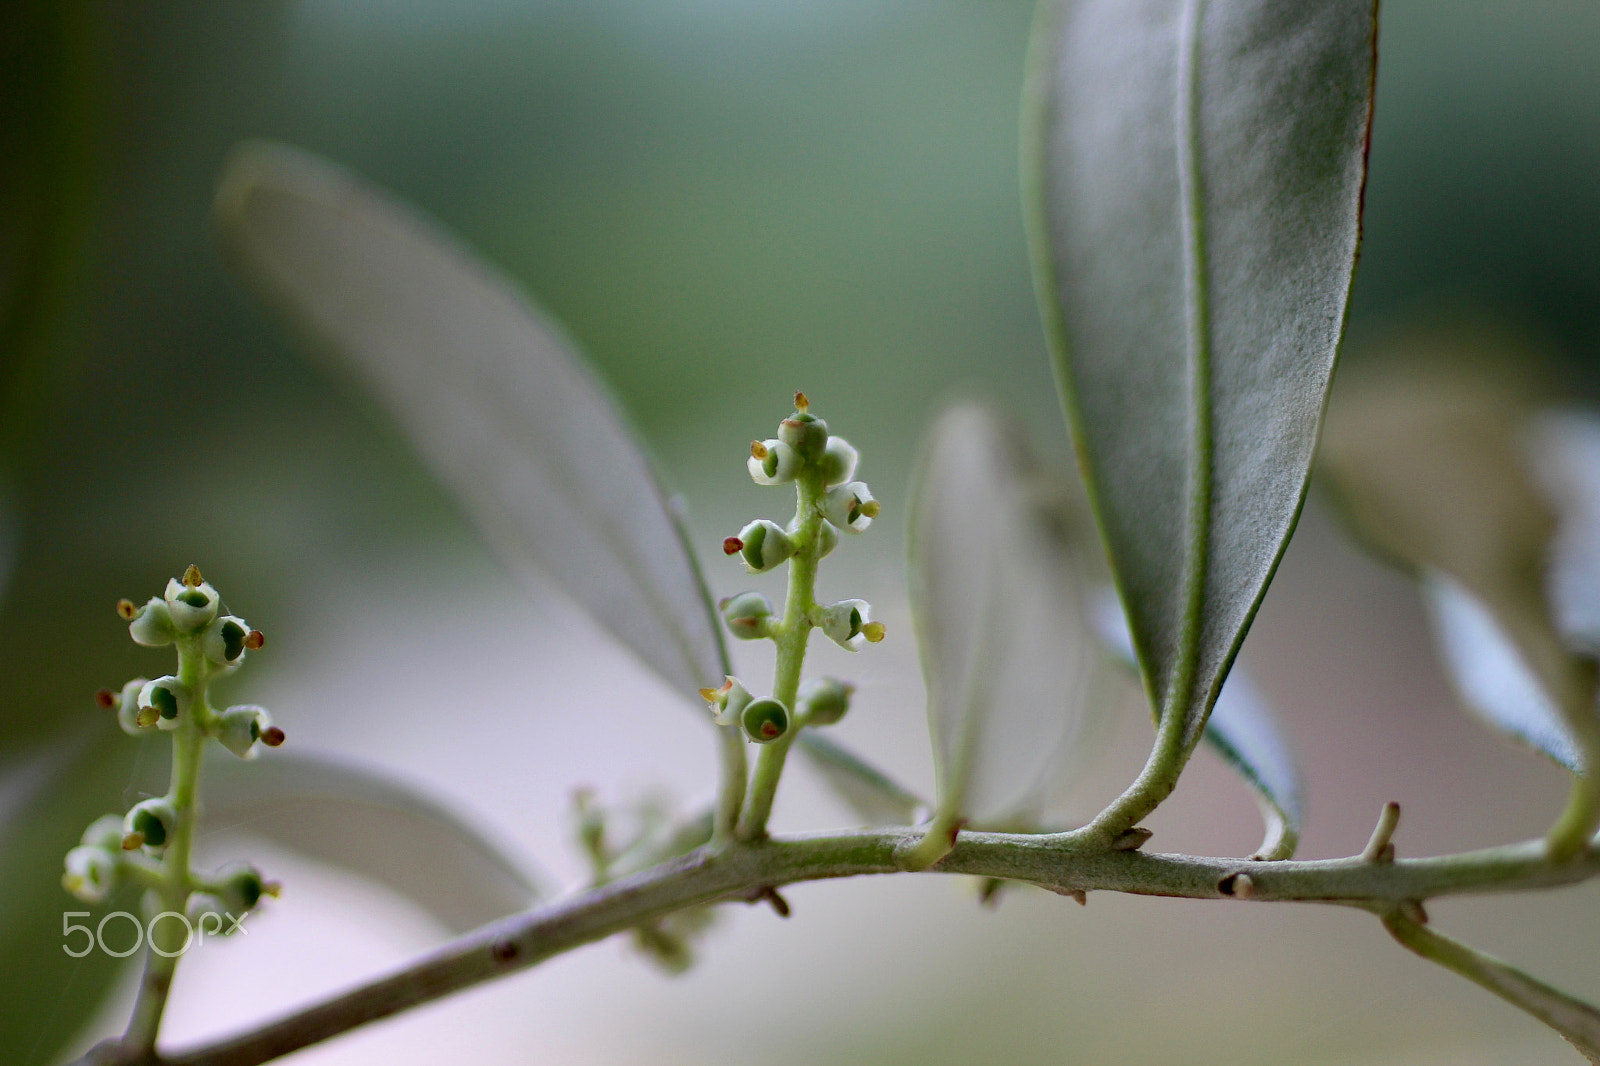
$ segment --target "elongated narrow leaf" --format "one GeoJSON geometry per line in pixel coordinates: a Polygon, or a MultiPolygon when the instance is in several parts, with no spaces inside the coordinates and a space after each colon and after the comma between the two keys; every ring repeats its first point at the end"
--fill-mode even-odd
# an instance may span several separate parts
{"type": "MultiPolygon", "coordinates": [[[[1540,396],[1528,383],[1537,378],[1523,358],[1492,360],[1484,348],[1514,343],[1479,330],[1417,335],[1396,342],[1388,360],[1341,383],[1330,411],[1323,460],[1339,509],[1365,541],[1424,576],[1428,599],[1460,691],[1491,721],[1567,765],[1579,760],[1537,722],[1541,706],[1553,707],[1568,737],[1583,747],[1575,722],[1594,732],[1594,674],[1581,640],[1563,634],[1548,581],[1548,563],[1565,557],[1567,571],[1600,566],[1600,562],[1582,563],[1583,531],[1562,518],[1560,500],[1541,483],[1529,433],[1540,396]],[[1544,696],[1536,702],[1525,691],[1530,679],[1544,696]],[[1564,556],[1552,553],[1564,540],[1572,546],[1564,556]],[[1503,641],[1510,645],[1497,652],[1490,646],[1503,641]]],[[[1544,454],[1547,477],[1560,479],[1558,455],[1544,454]]]]}
{"type": "Polygon", "coordinates": [[[1424,571],[1421,589],[1445,666],[1464,704],[1492,725],[1576,773],[1583,768],[1577,747],[1559,712],[1492,612],[1458,582],[1442,572],[1424,571]]]}
{"type": "Polygon", "coordinates": [[[964,404],[947,410],[933,425],[912,491],[909,531],[911,600],[926,682],[938,788],[936,815],[947,825],[963,819],[976,826],[997,826],[1034,817],[1049,785],[1086,754],[1076,746],[1090,712],[1088,697],[1098,654],[1072,553],[1072,539],[1060,496],[1039,473],[1014,432],[987,408],[964,404]]]}
{"type": "Polygon", "coordinates": [[[545,892],[524,859],[516,858],[427,794],[382,772],[339,757],[276,750],[249,762],[213,753],[206,767],[206,805],[201,826],[205,833],[244,831],[270,840],[282,847],[353,872],[410,899],[455,934],[532,906],[545,892]]]}
{"type": "Polygon", "coordinates": [[[641,660],[686,696],[721,681],[723,654],[707,598],[649,463],[608,396],[572,354],[573,344],[506,279],[401,203],[334,165],[284,146],[257,144],[238,149],[228,163],[215,204],[221,229],[252,282],[324,348],[342,361],[391,410],[439,477],[515,571],[540,566],[641,660]]]}
{"type": "MultiPolygon", "coordinates": [[[[1298,765],[1282,735],[1274,714],[1244,669],[1236,664],[1229,674],[1205,727],[1204,740],[1255,790],[1265,824],[1265,836],[1255,855],[1261,859],[1280,860],[1292,857],[1304,824],[1304,788],[1298,765]]],[[[1109,592],[1094,615],[1095,629],[1114,656],[1136,672],[1138,668],[1124,614],[1109,592]]]]}
{"type": "Polygon", "coordinates": [[[1373,0],[1064,0],[1042,17],[1034,79],[1034,238],[1042,303],[1078,450],[1151,696],[1160,713],[1180,713],[1194,743],[1297,519],[1345,312],[1357,243],[1375,60],[1373,0]]]}
{"type": "MultiPolygon", "coordinates": [[[[286,146],[253,143],[235,151],[221,181],[214,211],[221,231],[249,280],[325,352],[344,365],[383,403],[515,574],[542,570],[689,703],[699,688],[718,685],[730,667],[709,594],[685,539],[677,506],[667,497],[616,407],[578,359],[570,341],[505,278],[413,210],[337,166],[286,146]]],[[[885,778],[857,758],[820,760],[825,780],[853,778],[855,791],[878,789],[885,778]]],[[[737,743],[736,733],[723,732],[724,743],[737,743]]]]}

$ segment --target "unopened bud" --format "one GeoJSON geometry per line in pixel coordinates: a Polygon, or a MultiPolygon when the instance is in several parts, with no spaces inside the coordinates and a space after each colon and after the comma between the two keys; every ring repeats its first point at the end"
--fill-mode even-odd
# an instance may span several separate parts
{"type": "MultiPolygon", "coordinates": [[[[166,602],[160,598],[152,597],[143,607],[136,608],[129,614],[124,615],[129,621],[130,637],[137,643],[144,646],[159,647],[172,643],[177,632],[166,602]]],[[[124,599],[123,604],[130,602],[124,599]]]]}
{"type": "Polygon", "coordinates": [[[719,605],[723,619],[730,633],[740,639],[758,639],[766,635],[773,608],[769,600],[763,595],[752,590],[723,600],[719,605]]]}
{"type": "Polygon", "coordinates": [[[810,726],[825,726],[835,724],[846,714],[855,686],[831,678],[810,679],[800,686],[798,697],[798,713],[803,724],[810,726]]]}
{"type": "Polygon", "coordinates": [[[793,542],[786,531],[769,520],[757,520],[747,525],[739,534],[740,551],[750,571],[759,573],[771,570],[792,556],[795,550],[793,542]]]}
{"type": "Polygon", "coordinates": [[[816,623],[828,638],[848,650],[858,651],[864,643],[876,643],[882,640],[885,633],[883,624],[870,621],[870,605],[863,600],[853,599],[832,604],[822,608],[816,623]]]}
{"type": "Polygon", "coordinates": [[[63,887],[80,901],[92,905],[104,902],[114,888],[117,880],[118,862],[114,852],[99,846],[79,846],[68,851],[64,860],[63,887]]]}
{"type": "Polygon", "coordinates": [[[230,615],[216,618],[206,627],[201,644],[203,653],[208,660],[220,666],[229,667],[238,665],[242,661],[252,631],[246,621],[230,615]]]}
{"type": "Polygon", "coordinates": [[[830,435],[823,453],[818,461],[818,466],[823,478],[824,485],[830,487],[846,483],[853,477],[857,467],[859,458],[857,450],[843,438],[830,435]]]}
{"type": "Polygon", "coordinates": [[[267,890],[267,885],[258,869],[249,863],[235,862],[222,867],[213,877],[215,894],[223,903],[226,910],[237,916],[254,908],[267,890]]]}
{"type": "Polygon", "coordinates": [[[262,740],[271,727],[271,717],[264,708],[253,705],[239,705],[227,709],[218,716],[215,737],[223,746],[241,758],[252,759],[258,754],[255,743],[262,740]]]}
{"type": "Polygon", "coordinates": [[[806,412],[797,411],[794,415],[781,421],[777,439],[794,450],[801,459],[807,462],[815,462],[824,454],[829,438],[826,422],[806,412]]]}
{"type": "Polygon", "coordinates": [[[880,512],[880,506],[864,482],[855,481],[828,490],[823,506],[825,518],[841,530],[853,533],[863,533],[880,512]]]}
{"type": "Polygon", "coordinates": [[[776,485],[792,481],[801,465],[800,457],[790,445],[778,439],[769,439],[765,441],[752,442],[747,468],[753,480],[759,485],[776,485]]]}

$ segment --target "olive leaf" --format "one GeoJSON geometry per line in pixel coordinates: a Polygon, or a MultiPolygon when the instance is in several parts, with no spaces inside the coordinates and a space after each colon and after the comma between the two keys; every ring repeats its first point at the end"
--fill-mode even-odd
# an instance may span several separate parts
{"type": "MultiPolygon", "coordinates": [[[[515,285],[410,207],[332,163],[281,144],[253,143],[236,148],[224,169],[214,207],[215,220],[240,269],[261,295],[383,403],[502,559],[523,579],[541,570],[688,703],[730,671],[717,614],[684,533],[677,503],[668,497],[616,404],[576,355],[576,347],[515,285]]],[[[824,777],[855,776],[863,789],[877,788],[883,777],[854,758],[824,764],[824,777]]],[[[719,730],[724,746],[741,746],[737,731],[719,730]]]]}
{"type": "Polygon", "coordinates": [[[246,832],[313,859],[345,869],[412,900],[452,933],[460,933],[530,907],[546,894],[547,878],[530,871],[530,860],[516,856],[420,788],[342,756],[277,750],[248,762],[223,756],[207,760],[207,801],[201,826],[206,834],[246,832]]]}
{"type": "MultiPolygon", "coordinates": [[[[1474,673],[1457,672],[1458,686],[1497,724],[1565,763],[1575,756],[1549,738],[1532,701],[1494,697],[1484,679],[1485,653],[1526,670],[1582,753],[1584,723],[1595,721],[1594,660],[1561,629],[1551,593],[1549,564],[1562,541],[1559,502],[1539,478],[1530,436],[1544,393],[1523,343],[1473,322],[1400,336],[1387,347],[1387,360],[1373,360],[1341,382],[1330,410],[1322,460],[1334,501],[1362,541],[1423,575],[1429,605],[1438,620],[1448,663],[1469,667],[1474,673]],[[1495,655],[1482,647],[1497,638],[1509,644],[1495,655]]],[[[1570,569],[1581,556],[1570,549],[1564,556],[1570,569]]]]}
{"type": "Polygon", "coordinates": [[[1030,816],[1050,785],[1088,754],[1077,743],[1095,709],[1089,700],[1100,651],[1087,621],[1086,589],[1072,555],[1078,543],[1060,488],[1041,473],[1013,427],[987,407],[965,403],[945,410],[928,431],[909,506],[908,538],[911,604],[925,678],[937,777],[936,826],[1005,827],[1030,816]]]}
{"type": "Polygon", "coordinates": [[[1375,63],[1375,12],[1372,0],[1251,0],[1226,4],[1187,0],[1065,0],[1042,13],[1031,83],[1030,189],[1036,269],[1045,320],[1078,451],[1144,674],[1159,715],[1180,715],[1182,755],[1193,747],[1298,517],[1343,321],[1357,246],[1375,63]]]}

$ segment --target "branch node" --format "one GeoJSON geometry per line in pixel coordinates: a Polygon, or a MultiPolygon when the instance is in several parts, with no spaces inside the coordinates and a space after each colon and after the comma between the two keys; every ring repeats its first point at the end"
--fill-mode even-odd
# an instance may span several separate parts
{"type": "Polygon", "coordinates": [[[1427,925],[1429,920],[1427,913],[1421,901],[1414,899],[1407,899],[1399,902],[1397,909],[1399,914],[1408,921],[1418,925],[1427,925]]]}
{"type": "Polygon", "coordinates": [[[1243,900],[1252,899],[1255,894],[1255,885],[1249,874],[1241,871],[1228,874],[1219,880],[1217,888],[1222,895],[1243,900]]]}
{"type": "Polygon", "coordinates": [[[1140,849],[1153,835],[1152,831],[1143,827],[1134,827],[1121,832],[1110,844],[1110,850],[1117,851],[1134,851],[1140,849]]]}

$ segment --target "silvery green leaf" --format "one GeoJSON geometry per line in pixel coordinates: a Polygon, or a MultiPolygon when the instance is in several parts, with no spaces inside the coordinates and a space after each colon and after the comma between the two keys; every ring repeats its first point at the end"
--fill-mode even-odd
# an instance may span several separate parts
{"type": "Polygon", "coordinates": [[[1060,492],[1038,471],[1013,428],[984,406],[958,405],[942,413],[928,433],[912,492],[908,524],[911,601],[926,683],[937,780],[936,820],[947,826],[965,820],[976,826],[1003,824],[1030,814],[1053,782],[1070,772],[1065,766],[1087,754],[1075,746],[1089,715],[1088,696],[1098,648],[1085,620],[1084,589],[1074,566],[1069,522],[1060,492]]]}
{"type": "Polygon", "coordinates": [[[798,736],[796,744],[809,755],[812,768],[861,819],[865,825],[909,825],[915,821],[918,811],[926,807],[925,802],[831,739],[808,729],[798,736]]]}
{"type": "Polygon", "coordinates": [[[1375,61],[1375,13],[1373,0],[1248,0],[1227,4],[1185,0],[1063,0],[1042,13],[1031,93],[1035,126],[1030,143],[1035,255],[1045,318],[1080,457],[1148,685],[1160,714],[1181,714],[1186,746],[1195,742],[1298,516],[1345,311],[1357,244],[1375,61]]]}
{"type": "Polygon", "coordinates": [[[1554,704],[1492,613],[1462,585],[1441,571],[1424,571],[1420,587],[1445,666],[1465,705],[1488,722],[1576,773],[1581,770],[1582,761],[1571,734],[1554,704]]]}
{"type": "MultiPolygon", "coordinates": [[[[214,211],[220,228],[242,269],[260,293],[380,399],[515,573],[542,570],[690,704],[700,687],[715,687],[730,670],[716,612],[684,533],[677,501],[669,499],[615,405],[575,354],[577,348],[511,282],[414,210],[338,166],[286,146],[258,142],[235,150],[221,180],[214,211]]],[[[855,790],[880,788],[883,777],[854,756],[844,762],[821,760],[825,779],[855,778],[855,790]]],[[[736,733],[718,731],[724,745],[739,745],[736,733]]]]}
{"type": "Polygon", "coordinates": [[[326,161],[281,145],[250,144],[230,156],[216,199],[215,214],[227,243],[254,286],[386,405],[447,488],[516,573],[537,566],[558,581],[574,600],[685,698],[722,680],[724,655],[710,604],[654,471],[610,398],[573,353],[573,344],[508,278],[479,260],[436,225],[383,191],[326,161]]]}
{"type": "Polygon", "coordinates": [[[1594,641],[1565,631],[1556,605],[1578,587],[1559,575],[1591,573],[1596,564],[1585,560],[1584,504],[1573,507],[1573,522],[1562,513],[1567,500],[1581,500],[1582,471],[1564,466],[1553,430],[1530,436],[1540,398],[1534,364],[1517,340],[1473,324],[1403,336],[1340,383],[1330,408],[1322,460],[1336,503],[1359,537],[1423,576],[1449,661],[1472,671],[1457,674],[1457,685],[1476,708],[1510,731],[1561,761],[1560,746],[1548,742],[1548,731],[1528,726],[1536,701],[1508,696],[1532,678],[1575,741],[1574,722],[1595,721],[1593,668],[1582,647],[1594,641]],[[1502,641],[1510,646],[1485,662],[1488,645],[1502,641]],[[1489,662],[1506,665],[1499,681],[1489,680],[1489,662]],[[1551,491],[1555,483],[1566,483],[1568,492],[1551,491]]]}
{"type": "MultiPolygon", "coordinates": [[[[1229,674],[1205,727],[1204,739],[1256,792],[1265,825],[1265,836],[1255,855],[1263,859],[1280,860],[1292,857],[1304,824],[1304,787],[1300,772],[1271,710],[1246,671],[1236,664],[1229,674]]],[[[1110,652],[1134,671],[1138,669],[1125,619],[1115,598],[1109,594],[1099,599],[1093,618],[1094,628],[1110,652]]]]}
{"type": "Polygon", "coordinates": [[[208,759],[202,828],[205,833],[244,831],[319,861],[343,868],[410,899],[455,934],[534,905],[544,894],[540,878],[530,874],[528,861],[515,856],[422,790],[379,771],[341,757],[276,750],[248,763],[228,756],[208,759]]]}

